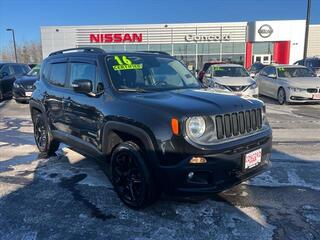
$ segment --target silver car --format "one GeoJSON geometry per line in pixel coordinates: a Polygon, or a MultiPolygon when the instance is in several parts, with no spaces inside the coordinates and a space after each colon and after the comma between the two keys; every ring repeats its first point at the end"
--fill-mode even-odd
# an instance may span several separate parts
{"type": "Polygon", "coordinates": [[[274,98],[278,100],[279,104],[283,104],[293,102],[320,102],[320,78],[315,75],[312,71],[307,68],[303,66],[289,65],[276,65],[274,66],[268,66],[264,68],[257,74],[255,78],[258,84],[259,88],[259,94],[267,96],[274,98]]]}
{"type": "Polygon", "coordinates": [[[232,93],[240,96],[244,96],[257,97],[258,95],[258,87],[255,80],[249,76],[249,73],[245,70],[243,66],[235,64],[214,64],[207,70],[203,79],[203,83],[207,86],[215,89],[221,92],[232,93]]]}

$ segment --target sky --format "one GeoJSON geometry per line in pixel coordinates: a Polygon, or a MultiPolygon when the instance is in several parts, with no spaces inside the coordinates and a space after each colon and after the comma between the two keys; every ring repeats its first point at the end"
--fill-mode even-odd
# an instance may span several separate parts
{"type": "MultiPolygon", "coordinates": [[[[0,49],[5,46],[9,45],[12,38],[11,33],[5,31],[8,28],[14,28],[17,42],[18,43],[29,41],[40,41],[40,26],[72,25],[119,24],[174,23],[222,22],[242,21],[271,20],[305,19],[307,0],[0,0],[0,49]]],[[[311,23],[316,24],[320,24],[320,0],[312,0],[311,23]]]]}

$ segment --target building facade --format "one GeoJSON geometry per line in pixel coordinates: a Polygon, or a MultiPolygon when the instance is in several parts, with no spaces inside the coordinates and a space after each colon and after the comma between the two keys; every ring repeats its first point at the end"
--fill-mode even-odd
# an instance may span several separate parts
{"type": "Polygon", "coordinates": [[[254,62],[258,61],[266,63],[274,62],[281,63],[293,63],[303,57],[305,22],[304,20],[286,20],[284,21],[229,22],[227,23],[205,23],[159,24],[119,25],[68,26],[59,26],[41,27],[41,36],[43,53],[43,57],[47,57],[49,53],[55,51],[67,48],[84,47],[99,47],[108,51],[164,51],[176,57],[185,63],[190,70],[200,69],[205,62],[210,61],[220,61],[237,63],[242,64],[248,67],[254,62]]]}

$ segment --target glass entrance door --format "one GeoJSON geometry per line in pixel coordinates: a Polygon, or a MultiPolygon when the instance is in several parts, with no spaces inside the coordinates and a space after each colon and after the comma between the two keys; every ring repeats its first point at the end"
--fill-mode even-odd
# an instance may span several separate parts
{"type": "Polygon", "coordinates": [[[270,54],[254,54],[252,58],[253,62],[252,60],[253,63],[259,62],[263,64],[267,65],[271,64],[272,60],[272,55],[270,54]]]}

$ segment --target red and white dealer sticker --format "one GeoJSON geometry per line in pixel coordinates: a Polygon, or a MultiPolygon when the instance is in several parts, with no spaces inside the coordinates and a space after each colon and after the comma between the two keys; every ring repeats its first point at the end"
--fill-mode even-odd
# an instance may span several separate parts
{"type": "Polygon", "coordinates": [[[261,162],[262,154],[262,149],[258,149],[258,150],[253,151],[245,155],[244,164],[244,169],[248,169],[252,168],[256,166],[261,162]]]}

